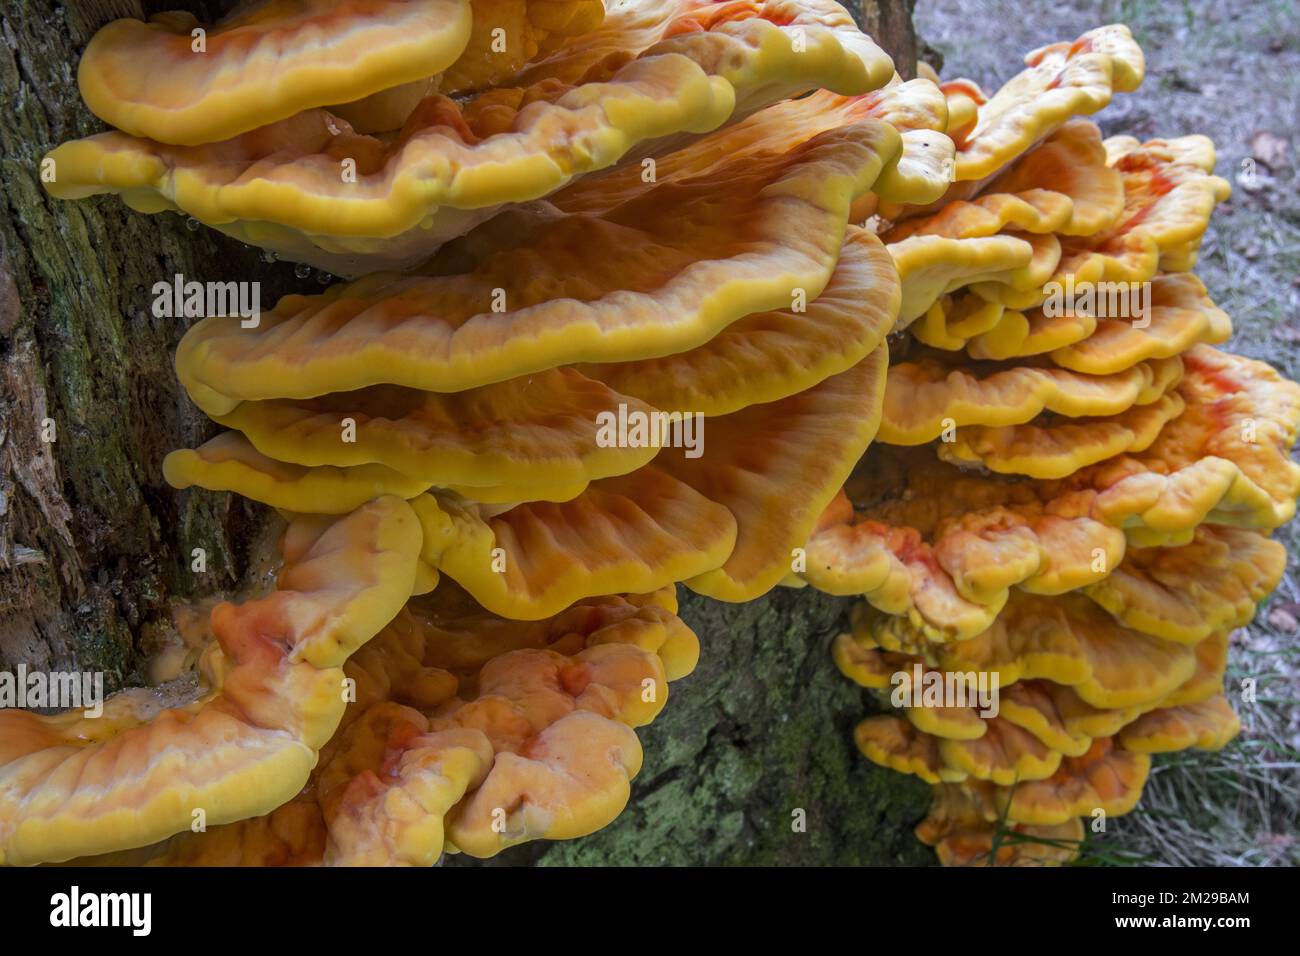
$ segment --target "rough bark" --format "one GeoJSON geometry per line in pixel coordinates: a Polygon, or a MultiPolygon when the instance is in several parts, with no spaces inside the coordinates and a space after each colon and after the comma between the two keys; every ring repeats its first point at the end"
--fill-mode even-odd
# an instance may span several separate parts
{"type": "MultiPolygon", "coordinates": [[[[129,0],[4,0],[0,5],[0,141],[5,213],[0,219],[0,671],[17,667],[103,671],[110,687],[134,683],[171,602],[238,587],[266,510],[239,499],[200,491],[174,492],[161,480],[160,459],[172,448],[199,443],[217,430],[189,403],[175,379],[170,362],[185,321],[153,317],[151,287],[179,272],[188,279],[255,280],[263,283],[263,301],[316,287],[287,263],[266,263],[256,252],[174,215],[139,216],[111,196],[73,203],[51,200],[40,185],[40,160],[55,144],[102,128],[80,103],[74,76],[80,51],[95,29],[112,18],[180,7],[211,15],[224,4],[129,0]],[[194,548],[207,552],[206,572],[190,571],[194,548]]],[[[866,765],[851,746],[850,727],[870,704],[831,664],[827,643],[843,624],[847,603],[805,591],[782,590],[758,602],[734,607],[688,596],[683,614],[700,635],[704,651],[699,670],[672,688],[673,699],[658,723],[642,732],[647,758],[628,812],[596,836],[566,844],[518,848],[499,862],[582,863],[884,863],[928,860],[909,832],[924,803],[924,787],[866,765]]],[[[910,77],[916,48],[908,0],[854,0],[855,12],[910,77]]]]}
{"type": "Polygon", "coordinates": [[[914,30],[912,14],[917,0],[842,0],[844,6],[850,11],[866,33],[893,58],[897,70],[904,79],[915,78],[916,63],[923,46],[914,30]]]}
{"type": "Polygon", "coordinates": [[[51,200],[40,185],[40,160],[54,144],[103,129],[80,103],[75,80],[79,52],[96,28],[116,16],[141,13],[140,3],[117,0],[58,6],[51,0],[7,0],[0,25],[0,96],[9,107],[0,114],[5,212],[0,222],[0,591],[0,669],[24,663],[41,668],[103,670],[110,686],[133,680],[152,627],[169,599],[234,586],[242,569],[249,532],[261,510],[227,496],[172,492],[162,481],[159,462],[169,449],[203,439],[213,428],[187,400],[172,371],[171,355],[184,327],[150,312],[153,284],[178,272],[192,278],[261,279],[268,296],[291,289],[293,267],[264,265],[255,252],[202,229],[190,230],[181,216],[138,216],[113,197],[74,203],[51,200]],[[205,574],[190,572],[192,549],[202,547],[208,556],[205,574]]]}

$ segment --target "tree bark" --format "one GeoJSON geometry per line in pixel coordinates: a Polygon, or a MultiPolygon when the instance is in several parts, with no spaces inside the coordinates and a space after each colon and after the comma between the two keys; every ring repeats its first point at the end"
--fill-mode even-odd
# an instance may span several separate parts
{"type": "MultiPolygon", "coordinates": [[[[170,449],[199,444],[218,430],[188,402],[171,366],[185,320],[157,319],[151,312],[153,284],[181,272],[187,279],[260,281],[265,302],[286,293],[320,288],[289,264],[264,262],[257,252],[177,216],[134,214],[113,196],[68,203],[51,199],[41,186],[41,159],[54,145],[103,128],[81,103],[75,80],[78,56],[95,29],[117,16],[141,16],[181,6],[211,18],[224,4],[129,0],[4,0],[0,12],[0,96],[9,107],[0,114],[5,214],[0,220],[0,667],[102,671],[109,689],[141,682],[143,663],[168,620],[170,603],[240,587],[269,510],[230,495],[169,489],[161,477],[160,460],[170,449]],[[205,551],[206,570],[191,570],[195,548],[205,551]]],[[[831,663],[827,644],[844,622],[847,604],[809,591],[784,590],[747,605],[725,605],[685,594],[683,615],[700,635],[703,651],[698,671],[672,688],[672,700],[656,724],[641,732],[647,758],[628,809],[610,828],[582,840],[517,848],[497,860],[503,863],[883,863],[928,861],[909,828],[923,810],[926,787],[868,765],[851,745],[851,727],[872,705],[831,663]]],[[[913,75],[916,46],[908,0],[853,0],[854,12],[907,76],[913,75]]]]}

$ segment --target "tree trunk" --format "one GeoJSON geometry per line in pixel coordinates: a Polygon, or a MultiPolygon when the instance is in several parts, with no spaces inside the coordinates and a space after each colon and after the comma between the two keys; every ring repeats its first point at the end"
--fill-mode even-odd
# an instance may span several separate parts
{"type": "MultiPolygon", "coordinates": [[[[289,264],[264,262],[257,252],[173,215],[137,215],[112,196],[70,203],[50,199],[41,186],[40,160],[56,144],[103,128],[81,103],[75,81],[79,53],[97,28],[117,16],[141,16],[180,6],[212,17],[224,4],[158,0],[2,0],[0,55],[0,122],[6,213],[0,220],[0,669],[102,671],[109,689],[141,681],[143,663],[174,602],[239,587],[269,510],[238,498],[194,489],[178,493],[164,484],[159,463],[169,449],[199,444],[217,430],[185,397],[170,361],[185,323],[152,316],[152,286],[180,272],[188,279],[261,281],[264,300],[319,287],[289,264]],[[192,571],[192,554],[202,548],[207,569],[192,571]]],[[[498,862],[585,863],[882,863],[928,861],[909,829],[923,809],[926,787],[868,765],[852,748],[851,727],[871,705],[831,664],[827,643],[843,624],[848,603],[807,591],[782,590],[748,605],[722,605],[681,591],[685,618],[700,635],[703,651],[698,672],[673,687],[671,702],[657,723],[641,732],[647,757],[628,810],[609,828],[582,841],[516,848],[498,862]]],[[[916,48],[908,0],[852,0],[853,11],[910,77],[916,48]]]]}

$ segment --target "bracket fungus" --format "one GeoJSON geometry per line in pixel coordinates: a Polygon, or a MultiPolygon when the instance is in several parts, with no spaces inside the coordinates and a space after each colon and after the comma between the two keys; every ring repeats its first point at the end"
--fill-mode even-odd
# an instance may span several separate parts
{"type": "Polygon", "coordinates": [[[1000,174],[978,195],[970,199],[950,201],[926,216],[904,219],[884,233],[885,242],[899,241],[913,235],[930,234],[960,239],[987,236],[1009,229],[1034,233],[1054,233],[1064,236],[1089,236],[1114,223],[1123,210],[1124,190],[1121,175],[1107,164],[1108,155],[1098,128],[1088,121],[1077,120],[1068,123],[1000,174]]]}
{"type": "Polygon", "coordinates": [[[1101,283],[1143,283],[1154,279],[1162,265],[1168,268],[1167,252],[1186,257],[1188,248],[1197,249],[1216,205],[1226,200],[1232,190],[1228,182],[1207,172],[1205,153],[1211,170],[1214,162],[1213,148],[1203,137],[1194,136],[1175,141],[1154,141],[1116,156],[1113,145],[1107,147],[1108,161],[1120,172],[1124,191],[1124,207],[1113,224],[1092,235],[1062,238],[1060,258],[1053,275],[1036,288],[1007,290],[1006,286],[982,281],[972,286],[978,295],[1014,308],[1028,308],[1042,303],[1054,289],[1070,282],[1075,287],[1101,283]]]}
{"type": "Polygon", "coordinates": [[[1223,692],[1229,631],[1247,623],[1284,573],[1285,551],[1267,536],[1294,516],[1300,473],[1291,458],[1300,425],[1300,389],[1265,364],[1211,348],[1228,340],[1233,326],[1190,270],[1214,207],[1228,196],[1228,184],[1214,175],[1214,145],[1200,135],[1144,142],[1123,135],[1102,141],[1095,125],[1071,116],[1093,112],[1141,79],[1142,57],[1123,28],[1106,28],[1030,54],[1030,69],[990,98],[967,80],[941,83],[958,158],[956,182],[938,203],[879,207],[886,220],[879,232],[897,265],[904,289],[877,440],[815,526],[798,583],[865,598],[832,653],[842,673],[900,708],[860,723],[854,738],[867,759],[934,784],[934,805],[916,832],[948,864],[1039,865],[1069,862],[1084,842],[1083,815],[1128,813],[1138,802],[1153,753],[1225,746],[1240,726],[1223,692]],[[1127,283],[1147,296],[1136,311],[1086,292],[1127,283]],[[994,686],[992,707],[979,693],[988,681],[994,686]]]}
{"type": "Polygon", "coordinates": [[[379,273],[315,296],[288,296],[252,330],[224,317],[208,317],[188,331],[177,353],[177,371],[191,396],[208,414],[225,414],[242,400],[311,397],[383,383],[435,391],[458,391],[566,364],[650,358],[699,346],[744,315],[813,300],[826,288],[847,233],[849,208],[901,146],[896,130],[881,122],[869,120],[822,133],[792,150],[749,162],[737,161],[682,183],[638,183],[622,200],[600,215],[559,213],[553,208],[527,206],[505,212],[450,246],[421,271],[410,275],[379,273]],[[621,250],[618,257],[601,255],[609,247],[621,250]]]}
{"type": "Polygon", "coordinates": [[[831,656],[845,676],[882,695],[902,673],[914,695],[859,724],[854,738],[867,759],[934,784],[934,803],[916,832],[947,863],[1052,864],[1071,860],[1084,837],[1081,815],[1131,811],[1158,752],[1225,745],[1239,725],[1223,692],[1229,638],[1282,576],[1285,554],[1268,536],[1295,514],[1300,389],[1265,364],[1217,350],[1233,329],[1191,270],[1214,207],[1228,196],[1207,138],[1105,139],[1088,117],[1141,82],[1145,59],[1125,26],[1109,25],[1030,53],[1026,69],[990,96],[968,79],[907,81],[834,0],[470,0],[259,0],[206,29],[207,57],[188,56],[192,17],[111,23],[90,41],[79,75],[88,108],[118,129],[55,148],[50,194],[67,200],[114,192],[138,212],[179,211],[236,238],[353,278],[314,295],[287,295],[254,323],[209,313],[182,336],[175,369],[190,399],[225,431],[163,462],[172,486],[237,493],[276,509],[287,523],[276,591],[240,603],[187,609],[211,634],[181,678],[112,697],[101,720],[0,711],[0,863],[26,864],[129,851],[157,865],[434,865],[445,851],[485,858],[526,840],[575,838],[607,825],[626,805],[643,756],[635,729],[654,720],[702,650],[676,609],[677,584],[721,601],[751,601],[781,583],[862,598],[831,656]],[[1101,298],[1057,308],[1089,283],[1134,282],[1150,293],[1137,317],[1101,298]],[[142,77],[160,57],[178,79],[163,90],[142,77]],[[198,808],[212,828],[186,833],[198,808]]]}
{"type": "Polygon", "coordinates": [[[1115,92],[1132,92],[1141,84],[1145,71],[1145,57],[1126,26],[1115,24],[1088,31],[1074,41],[1051,44],[1030,52],[1025,59],[1026,69],[988,97],[971,80],[946,81],[942,87],[953,116],[952,137],[957,144],[955,183],[943,201],[966,198],[980,190],[991,177],[1073,117],[1096,113],[1107,105],[1115,92]]]}
{"type": "Polygon", "coordinates": [[[440,73],[458,59],[471,34],[470,0],[245,0],[218,23],[203,26],[192,14],[178,11],[161,14],[148,21],[118,19],[99,30],[88,44],[78,71],[78,85],[87,107],[97,116],[128,134],[188,147],[224,140],[315,107],[350,102],[440,73]]]}
{"type": "Polygon", "coordinates": [[[105,702],[105,719],[88,718],[72,712],[46,718],[23,711],[0,710],[0,862],[20,865],[113,851],[151,843],[190,828],[197,810],[214,825],[267,813],[297,793],[342,717],[345,703],[344,662],[400,610],[414,584],[420,535],[414,512],[400,498],[377,497],[335,522],[305,520],[289,525],[281,545],[285,560],[274,593],[238,605],[220,604],[212,609],[210,625],[215,639],[200,661],[200,674],[188,697],[178,686],[175,703],[146,689],[124,691],[105,702]]]}
{"type": "Polygon", "coordinates": [[[699,655],[698,640],[676,615],[673,589],[645,595],[612,595],[581,602],[548,619],[529,623],[493,616],[452,586],[413,600],[343,668],[358,688],[302,794],[267,815],[177,836],[144,851],[152,865],[432,865],[446,851],[487,857],[526,840],[572,838],[602,827],[622,809],[643,757],[634,729],[653,721],[669,697],[668,683],[690,674],[699,655]]]}
{"type": "Polygon", "coordinates": [[[922,444],[941,437],[945,429],[979,426],[994,427],[1027,423],[1044,412],[1067,418],[1113,415],[1161,400],[1180,380],[1184,369],[1178,356],[1136,364],[1109,375],[1087,375],[1043,361],[1007,363],[964,363],[942,353],[916,353],[916,358],[891,365],[880,439],[890,444],[907,445],[922,444]]]}
{"type": "Polygon", "coordinates": [[[1086,466],[1124,453],[1144,450],[1154,442],[1163,427],[1184,410],[1183,399],[1176,392],[1164,394],[1149,404],[1138,404],[1114,415],[1065,419],[1046,416],[1032,423],[1001,426],[976,425],[957,428],[953,441],[939,445],[939,457],[953,464],[966,467],[982,467],[992,472],[1024,475],[1035,478],[1064,478],[1086,466]]]}
{"type": "MultiPolygon", "coordinates": [[[[627,159],[663,152],[779,100],[824,87],[846,95],[864,94],[889,82],[893,65],[833,0],[671,0],[638,0],[617,6],[599,28],[564,40],[554,51],[473,93],[464,103],[435,92],[413,105],[394,136],[367,136],[329,109],[300,107],[236,132],[220,127],[207,137],[179,147],[114,131],[63,145],[50,154],[57,175],[47,186],[53,196],[72,199],[114,191],[139,212],[179,211],[241,240],[345,276],[413,264],[507,205],[541,198],[580,176],[627,159]]],[[[308,77],[320,68],[308,43],[299,54],[308,77]]],[[[382,22],[383,2],[353,5],[382,22]]],[[[97,48],[113,51],[125,41],[111,34],[97,48]]],[[[530,8],[563,7],[557,0],[537,0],[530,8]]],[[[227,69],[239,76],[241,61],[234,57],[227,69]]],[[[331,92],[326,102],[345,102],[350,98],[331,92]]],[[[461,1],[457,13],[463,20],[471,5],[461,1]]],[[[193,108],[206,114],[213,108],[201,100],[193,108]]],[[[285,27],[292,45],[297,23],[285,27]]],[[[269,11],[257,24],[276,22],[269,11]]]]}

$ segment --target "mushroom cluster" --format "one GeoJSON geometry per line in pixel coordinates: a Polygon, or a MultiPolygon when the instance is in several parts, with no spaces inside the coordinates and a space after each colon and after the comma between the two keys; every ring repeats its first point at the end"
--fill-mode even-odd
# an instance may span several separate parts
{"type": "Polygon", "coordinates": [[[942,83],[957,155],[956,178],[943,199],[925,207],[886,208],[878,233],[897,262],[904,290],[877,441],[817,524],[799,580],[831,593],[864,597],[833,653],[845,676],[888,697],[895,709],[860,722],[854,739],[867,759],[934,784],[934,804],[916,832],[948,864],[1043,864],[1073,860],[1086,833],[1136,806],[1154,753],[1224,746],[1240,728],[1223,686],[1229,631],[1246,624],[1285,571],[1285,552],[1269,535],[1294,515],[1300,469],[1290,458],[1300,424],[1300,389],[1265,364],[1214,349],[1230,337],[1231,323],[1190,271],[1214,206],[1228,197],[1229,184],[1214,175],[1214,146],[1202,135],[1140,143],[1125,135],[1106,139],[1083,117],[1142,79],[1142,55],[1122,28],[1110,27],[1029,54],[1026,69],[990,98],[968,79],[942,83]]]}
{"type": "Polygon", "coordinates": [[[945,190],[942,94],[931,83],[901,83],[888,60],[835,2],[630,2],[605,11],[580,2],[253,3],[206,31],[207,53],[186,59],[192,18],[110,24],[91,43],[80,74],[87,105],[122,129],[54,149],[52,194],[72,198],[113,191],[141,212],[177,211],[272,251],[360,277],[313,296],[290,296],[256,318],[208,314],[183,336],[175,367],[191,399],[225,430],[198,448],[173,451],[162,467],[172,485],[235,492],[275,508],[287,523],[274,593],[208,612],[164,685],[117,694],[105,722],[0,713],[0,808],[0,858],[13,865],[111,853],[154,862],[433,864],[446,849],[484,857],[527,839],[579,837],[607,823],[624,807],[642,755],[635,733],[664,707],[669,683],[694,669],[699,643],[676,615],[676,583],[731,601],[752,600],[775,586],[877,431],[900,286],[890,255],[855,208],[933,202],[945,190]],[[146,53],[184,58],[182,91],[162,94],[138,74],[146,53]],[[477,41],[502,29],[504,54],[477,41]]]}
{"type": "Polygon", "coordinates": [[[49,192],[69,200],[112,192],[141,213],[177,212],[272,253],[350,277],[315,295],[289,295],[258,317],[207,314],[183,335],[175,369],[191,400],[224,431],[162,463],[172,486],[236,493],[274,508],[285,523],[273,592],[188,612],[197,624],[160,685],[115,694],[101,720],[0,711],[0,863],[27,864],[95,855],[159,864],[434,864],[445,850],[486,857],[526,840],[580,837],[609,823],[625,806],[643,755],[634,729],[653,720],[701,650],[677,612],[677,584],[722,601],[752,601],[781,583],[867,598],[834,651],[840,669],[868,688],[971,671],[995,674],[1006,688],[997,716],[923,696],[857,730],[865,756],[939,787],[921,835],[949,863],[985,856],[1004,820],[1053,847],[997,855],[1050,863],[1094,808],[1120,814],[1137,802],[1151,752],[1224,743],[1236,726],[1221,689],[1228,635],[1279,580],[1284,554],[1266,535],[1292,516],[1300,478],[1288,455],[1300,424],[1300,389],[1261,364],[1216,351],[1231,325],[1189,270],[1213,206],[1227,196],[1208,140],[1107,140],[1084,118],[1142,80],[1142,54],[1121,25],[1031,53],[1028,69],[991,98],[970,81],[904,80],[835,0],[518,0],[253,0],[208,28],[183,13],[109,24],[89,44],[78,76],[88,108],[119,129],[55,148],[49,192]],[[1090,306],[1059,311],[1051,290],[1117,283],[1150,292],[1142,323],[1090,306]],[[161,58],[179,79],[163,88],[148,80],[161,58]]]}

